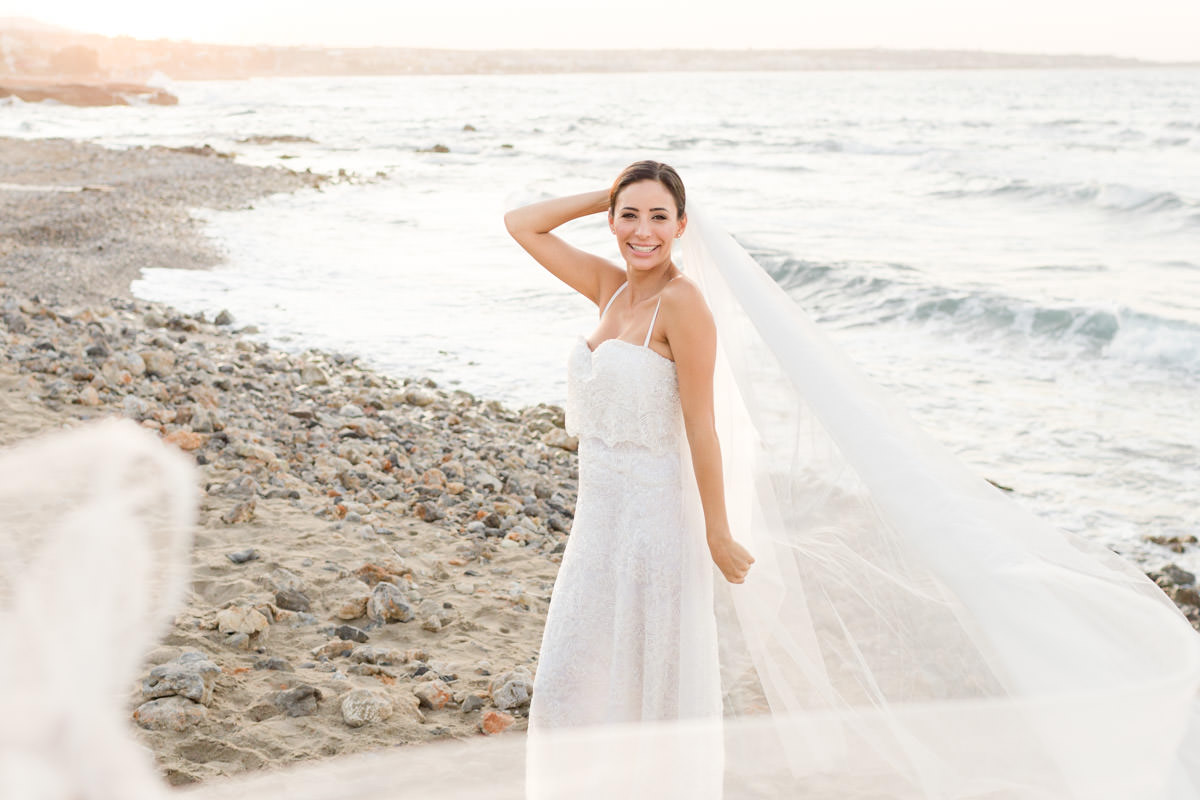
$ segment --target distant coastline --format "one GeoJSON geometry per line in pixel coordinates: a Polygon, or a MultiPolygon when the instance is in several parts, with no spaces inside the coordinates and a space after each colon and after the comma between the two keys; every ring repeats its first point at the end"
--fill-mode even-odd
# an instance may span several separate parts
{"type": "Polygon", "coordinates": [[[1054,54],[1027,54],[962,50],[843,49],[831,50],[702,50],[698,49],[526,50],[456,50],[388,47],[346,48],[286,46],[247,46],[101,36],[45,25],[28,19],[0,18],[0,78],[84,81],[144,81],[160,75],[179,80],[230,79],[256,77],[340,76],[345,75],[588,73],[607,72],[910,70],[1078,69],[1199,67],[1200,62],[1161,62],[1111,56],[1054,54]]]}

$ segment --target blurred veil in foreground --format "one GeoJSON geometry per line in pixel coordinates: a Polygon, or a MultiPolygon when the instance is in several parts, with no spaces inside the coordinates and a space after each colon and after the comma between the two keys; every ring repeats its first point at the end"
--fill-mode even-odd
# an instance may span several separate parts
{"type": "MultiPolygon", "coordinates": [[[[715,582],[724,719],[601,726],[539,735],[538,784],[569,798],[813,797],[828,800],[975,798],[991,800],[1195,800],[1200,794],[1200,637],[1164,594],[1138,570],[1104,548],[1067,535],[1023,510],[926,436],[846,359],[741,247],[693,208],[683,242],[682,269],[701,286],[716,319],[719,338],[715,391],[731,527],[757,560],[745,585],[715,582]]],[[[1,647],[4,752],[0,757],[0,796],[19,798],[238,798],[316,800],[350,797],[523,798],[527,737],[512,735],[406,747],[241,776],[175,792],[158,783],[149,758],[134,745],[119,698],[170,605],[185,587],[193,483],[182,458],[130,423],[106,423],[26,444],[0,457],[1,647]],[[68,702],[58,688],[78,678],[66,650],[102,663],[92,707],[68,702]],[[83,609],[92,624],[61,631],[55,621],[83,609]],[[55,712],[30,728],[28,711],[49,706],[55,712]]],[[[694,484],[688,500],[695,524],[700,524],[694,484]]]]}

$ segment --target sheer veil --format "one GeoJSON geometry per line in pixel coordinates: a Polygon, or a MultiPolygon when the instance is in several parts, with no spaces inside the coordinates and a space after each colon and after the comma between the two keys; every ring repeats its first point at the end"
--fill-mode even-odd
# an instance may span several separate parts
{"type": "MultiPolygon", "coordinates": [[[[580,729],[546,736],[556,792],[570,798],[697,796],[689,786],[703,775],[710,795],[731,798],[818,797],[827,800],[967,798],[1115,800],[1194,800],[1200,792],[1200,637],[1151,581],[1106,549],[1061,533],[1012,502],[923,433],[847,360],[739,245],[693,206],[680,255],[683,270],[701,287],[715,317],[719,337],[715,396],[731,526],[757,560],[745,585],[714,581],[724,718],[580,729]]],[[[6,797],[151,797],[328,799],[350,797],[524,798],[526,737],[511,734],[344,757],[168,791],[126,731],[119,687],[136,678],[136,657],[186,584],[188,528],[195,501],[185,463],[131,423],[110,423],[59,434],[0,456],[1,624],[4,753],[0,754],[0,794],[6,797]],[[67,655],[83,647],[100,666],[91,702],[65,702],[60,687],[78,680],[67,655]],[[85,606],[97,627],[84,646],[53,639],[53,615],[85,606]],[[20,672],[15,647],[39,649],[44,675],[20,672]]]]}

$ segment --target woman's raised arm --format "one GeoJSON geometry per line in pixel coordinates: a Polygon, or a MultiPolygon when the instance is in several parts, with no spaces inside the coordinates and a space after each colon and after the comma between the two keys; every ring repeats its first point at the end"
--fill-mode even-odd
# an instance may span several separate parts
{"type": "Polygon", "coordinates": [[[598,305],[606,279],[619,281],[624,272],[605,259],[576,248],[550,231],[573,219],[609,210],[609,195],[607,189],[543,201],[507,211],[504,218],[506,227],[515,240],[537,261],[556,277],[598,305]]]}

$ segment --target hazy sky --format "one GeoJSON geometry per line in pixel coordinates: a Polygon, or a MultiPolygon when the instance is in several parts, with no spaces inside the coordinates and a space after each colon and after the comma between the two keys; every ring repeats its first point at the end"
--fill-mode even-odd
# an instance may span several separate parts
{"type": "Polygon", "coordinates": [[[1152,60],[1200,60],[1200,0],[819,0],[607,0],[596,4],[559,0],[345,0],[319,4],[293,0],[207,0],[202,4],[144,0],[0,0],[0,16],[27,16],[47,22],[104,34],[232,43],[321,44],[340,46],[392,45],[449,48],[651,48],[658,47],[747,48],[847,48],[856,47],[976,49],[1018,52],[1113,54],[1152,60]]]}

